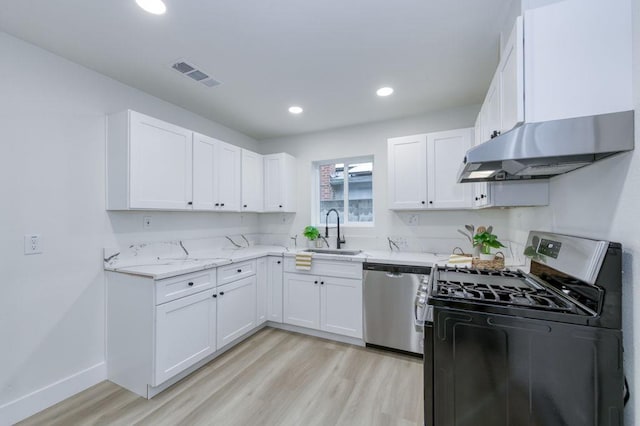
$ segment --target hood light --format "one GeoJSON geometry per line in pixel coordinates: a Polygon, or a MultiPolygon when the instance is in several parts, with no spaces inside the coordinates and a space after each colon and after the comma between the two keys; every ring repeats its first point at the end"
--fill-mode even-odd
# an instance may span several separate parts
{"type": "Polygon", "coordinates": [[[157,15],[163,15],[166,11],[166,6],[162,0],[136,0],[136,4],[144,10],[149,13],[157,15]]]}

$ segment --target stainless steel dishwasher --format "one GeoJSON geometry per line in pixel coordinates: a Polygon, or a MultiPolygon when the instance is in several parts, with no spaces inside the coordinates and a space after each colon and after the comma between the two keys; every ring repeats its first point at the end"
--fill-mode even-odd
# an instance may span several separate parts
{"type": "Polygon", "coordinates": [[[364,339],[367,346],[382,347],[415,354],[423,354],[423,341],[422,326],[416,325],[415,311],[416,307],[415,300],[420,286],[426,286],[431,268],[411,266],[371,263],[363,263],[364,296],[364,339]]]}

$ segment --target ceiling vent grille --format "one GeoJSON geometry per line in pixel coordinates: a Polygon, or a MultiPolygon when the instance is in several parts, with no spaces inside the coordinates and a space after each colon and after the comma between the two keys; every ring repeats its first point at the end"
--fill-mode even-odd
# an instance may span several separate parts
{"type": "Polygon", "coordinates": [[[195,65],[186,61],[181,59],[182,60],[178,60],[171,64],[171,68],[185,76],[186,76],[198,82],[203,84],[208,87],[213,87],[217,86],[221,84],[221,82],[214,79],[208,74],[200,69],[195,65]]]}

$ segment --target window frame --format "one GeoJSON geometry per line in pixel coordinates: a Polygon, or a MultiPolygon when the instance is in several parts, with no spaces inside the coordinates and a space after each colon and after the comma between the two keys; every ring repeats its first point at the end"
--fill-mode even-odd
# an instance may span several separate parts
{"type": "MultiPolygon", "coordinates": [[[[371,184],[372,188],[372,222],[352,222],[348,220],[349,186],[349,182],[348,175],[344,182],[344,207],[345,211],[342,212],[340,225],[343,227],[369,228],[375,226],[375,207],[374,186],[375,158],[373,154],[351,157],[345,157],[315,161],[312,162],[312,171],[311,210],[311,223],[315,223],[316,227],[325,226],[324,218],[320,218],[320,166],[331,164],[343,163],[346,167],[350,164],[371,162],[372,166],[372,180],[371,184]]],[[[335,227],[335,224],[330,224],[330,227],[335,227]]]]}

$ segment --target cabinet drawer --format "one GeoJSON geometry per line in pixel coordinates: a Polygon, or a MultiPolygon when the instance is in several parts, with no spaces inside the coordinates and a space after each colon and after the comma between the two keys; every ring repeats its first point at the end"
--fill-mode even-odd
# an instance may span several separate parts
{"type": "Polygon", "coordinates": [[[220,285],[228,283],[243,278],[251,276],[256,274],[256,263],[255,259],[250,261],[242,262],[235,263],[218,268],[217,273],[218,282],[220,285]]]}
{"type": "Polygon", "coordinates": [[[302,274],[306,274],[358,279],[362,279],[362,263],[349,261],[333,261],[313,259],[311,269],[310,271],[301,270],[297,270],[295,266],[295,257],[285,257],[284,271],[302,274]]]}
{"type": "Polygon", "coordinates": [[[160,280],[156,281],[156,306],[188,295],[194,294],[206,289],[216,287],[216,279],[215,270],[210,271],[206,271],[182,275],[175,277],[160,280]]]}

